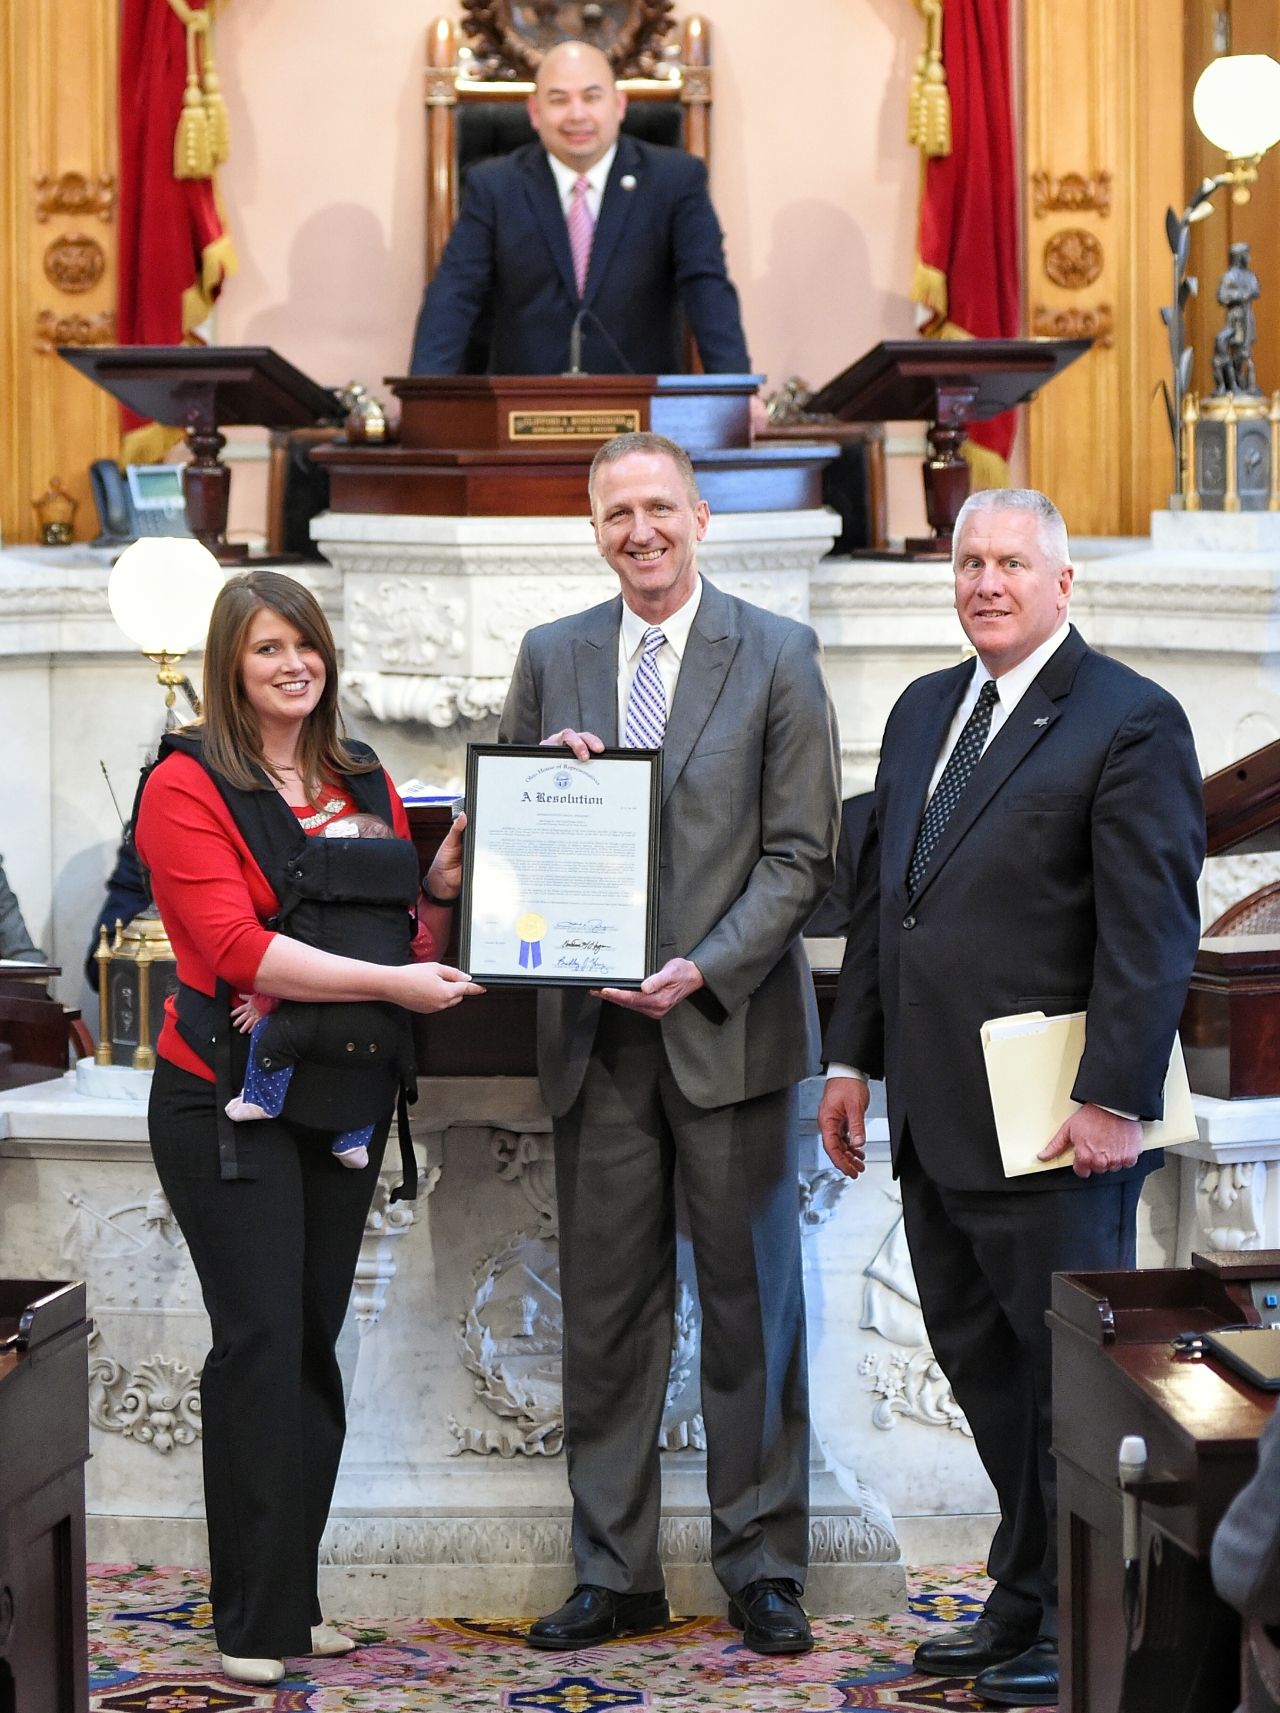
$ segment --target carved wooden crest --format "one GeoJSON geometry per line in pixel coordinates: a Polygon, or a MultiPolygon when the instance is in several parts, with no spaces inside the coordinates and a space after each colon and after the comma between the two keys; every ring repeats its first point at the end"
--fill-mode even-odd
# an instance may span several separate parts
{"type": "Polygon", "coordinates": [[[672,23],[673,0],[464,0],[463,29],[477,61],[476,75],[482,78],[533,79],[544,54],[563,40],[582,40],[602,49],[619,77],[653,76],[672,23]]]}

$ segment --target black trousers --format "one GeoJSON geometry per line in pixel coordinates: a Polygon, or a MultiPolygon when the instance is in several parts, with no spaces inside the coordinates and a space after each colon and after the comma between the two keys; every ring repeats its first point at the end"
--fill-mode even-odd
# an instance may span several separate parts
{"type": "MultiPolygon", "coordinates": [[[[1053,1272],[1132,1268],[1136,1263],[1136,1213],[1142,1182],[1109,1183],[1104,1175],[1064,1189],[963,1192],[940,1186],[925,1174],[908,1139],[899,1159],[905,1226],[929,1342],[973,1431],[976,1448],[997,1492],[1001,1519],[987,1559],[995,1585],[986,1607],[993,1616],[1056,1638],[1058,1631],[1056,1468],[1052,1454],[1051,1335],[1045,1323],[1053,1272]]],[[[1067,1401],[1087,1410],[1088,1399],[1067,1401]]]]}
{"type": "Polygon", "coordinates": [[[573,1539],[577,1579],[623,1592],[661,1590],[659,1435],[671,1360],[676,1273],[674,1173],[678,1161],[689,1217],[702,1316],[701,1401],[706,1431],[712,1565],[731,1596],[759,1577],[788,1577],[803,1585],[807,1566],[809,1426],[794,1089],[718,1108],[699,1108],[683,1097],[668,1064],[658,1023],[605,1004],[580,1096],[554,1127],[564,1329],[564,1390],[568,1476],[574,1502],[573,1539]]]}
{"type": "Polygon", "coordinates": [[[212,1326],[213,1344],[201,1378],[204,1476],[214,1623],[220,1651],[236,1656],[276,1658],[310,1653],[310,1625],[322,1621],[317,1592],[317,1561],[345,1435],[345,1409],[335,1344],[343,1322],[390,1120],[376,1127],[366,1169],[347,1170],[329,1153],[333,1135],[275,1119],[243,1126],[261,1172],[257,1179],[225,1182],[219,1176],[214,1085],[159,1059],[149,1109],[149,1137],[159,1179],[190,1250],[212,1326]]]}

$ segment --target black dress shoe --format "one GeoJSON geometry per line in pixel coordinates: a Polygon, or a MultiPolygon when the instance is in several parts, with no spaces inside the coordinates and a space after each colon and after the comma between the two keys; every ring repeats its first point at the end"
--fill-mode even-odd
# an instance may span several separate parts
{"type": "Polygon", "coordinates": [[[743,1631],[744,1645],[756,1652],[768,1655],[800,1654],[810,1650],[814,1643],[808,1619],[799,1603],[799,1585],[789,1579],[758,1579],[746,1585],[730,1602],[728,1614],[731,1624],[743,1631]]]}
{"type": "Polygon", "coordinates": [[[973,1692],[988,1703],[1019,1708],[1054,1705],[1059,1702],[1059,1653],[1057,1640],[1042,1637],[1014,1658],[983,1670],[974,1681],[973,1692]]]}
{"type": "Polygon", "coordinates": [[[664,1591],[622,1594],[599,1585],[581,1584],[576,1587],[568,1601],[555,1612],[538,1620],[531,1626],[527,1639],[531,1647],[547,1651],[568,1650],[592,1646],[618,1637],[640,1634],[662,1628],[670,1622],[669,1606],[664,1591]]]}
{"type": "Polygon", "coordinates": [[[1022,1627],[1015,1628],[985,1614],[971,1625],[929,1639],[919,1645],[914,1654],[913,1664],[916,1671],[933,1675],[952,1677],[971,1677],[1021,1656],[1035,1639],[1035,1631],[1022,1627]]]}

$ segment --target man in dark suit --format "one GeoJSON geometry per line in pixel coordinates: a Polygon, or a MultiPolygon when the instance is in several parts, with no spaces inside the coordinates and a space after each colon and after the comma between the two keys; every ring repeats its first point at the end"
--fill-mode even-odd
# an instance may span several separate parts
{"type": "Polygon", "coordinates": [[[582,368],[591,373],[672,373],[684,368],[680,310],[685,313],[707,373],[749,373],[750,367],[736,293],[726,274],[721,231],[709,197],[704,164],[682,151],[646,144],[619,134],[626,103],[603,52],[572,40],[553,48],[543,59],[528,112],[540,140],[476,167],[468,176],[458,219],[419,316],[411,367],[414,374],[459,374],[477,323],[489,324],[487,372],[499,374],[556,374],[570,367],[570,334],[581,316],[582,368]]]}
{"type": "Polygon", "coordinates": [[[957,520],[954,604],[979,657],[912,683],[889,715],[835,1009],[824,1041],[829,1075],[818,1119],[829,1156],[851,1177],[863,1168],[867,1078],[886,1077],[894,1164],[927,1332],[998,1494],[1001,1521],[988,1556],[995,1587],[977,1624],[919,1646],[916,1668],[948,1676],[976,1676],[976,1691],[996,1705],[1045,1705],[1058,1701],[1055,1472],[1051,1451],[1050,1340],[1044,1321],[1054,1271],[1134,1266],[1140,1184],[1161,1156],[1141,1153],[1141,1120],[1161,1117],[1164,1079],[1199,940],[1197,881],[1205,849],[1201,783],[1190,729],[1180,705],[1158,686],[1089,648],[1067,620],[1073,576],[1063,521],[1049,499],[1028,489],[974,494],[957,520]],[[1036,1010],[1052,1015],[1087,1010],[1087,1043],[1072,1092],[1080,1107],[1038,1157],[1049,1162],[1074,1149],[1071,1166],[1009,1180],[1003,1174],[979,1033],[986,1019],[1036,1010]]]}
{"type": "Polygon", "coordinates": [[[606,443],[592,468],[590,489],[597,544],[622,584],[619,598],[535,629],[524,638],[500,726],[500,742],[568,746],[581,761],[613,745],[663,749],[658,970],[636,990],[540,989],[537,1056],[543,1097],[553,1117],[564,1324],[564,1405],[577,1586],[564,1607],[531,1627],[531,1646],[569,1649],[660,1626],[669,1616],[658,1549],[661,1497],[659,1434],[669,1373],[675,1286],[674,1172],[678,1163],[689,1215],[702,1314],[701,1399],[707,1437],[712,1563],[748,1647],[767,1654],[804,1653],[813,1642],[800,1601],[807,1566],[809,1437],[794,1088],[818,1066],[817,1006],[800,934],[833,880],[838,808],[838,738],[813,630],[719,591],[699,575],[695,551],[709,520],[687,453],[661,436],[638,433],[606,443]]]}

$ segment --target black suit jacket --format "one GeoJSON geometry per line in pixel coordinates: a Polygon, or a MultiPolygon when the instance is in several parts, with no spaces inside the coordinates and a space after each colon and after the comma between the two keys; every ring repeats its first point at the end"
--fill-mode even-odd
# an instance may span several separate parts
{"type": "Polygon", "coordinates": [[[1163,1080],[1199,942],[1198,882],[1205,836],[1201,779],[1188,722],[1179,703],[1156,685],[1088,647],[1073,628],[981,757],[943,833],[918,892],[909,895],[906,877],[933,768],[975,666],[970,662],[915,681],[899,699],[886,726],[858,893],[824,1055],[874,1077],[885,1075],[895,1167],[907,1132],[928,1175],[960,1191],[1084,1187],[1146,1173],[1160,1158],[1148,1154],[1131,1170],[1080,1180],[1068,1169],[1008,1180],[1003,1176],[980,1039],[981,1023],[991,1018],[1039,1008],[1051,1015],[1087,1008],[1087,1042],[1072,1097],[1152,1119],[1162,1114],[1163,1080]]]}
{"type": "Polygon", "coordinates": [[[570,329],[579,309],[586,309],[582,363],[588,373],[673,373],[683,369],[681,305],[695,337],[707,373],[748,373],[750,368],[736,293],[726,274],[721,231],[708,194],[706,167],[693,156],[621,135],[602,199],[584,295],[577,294],[565,217],[545,150],[539,141],[475,168],[467,179],[460,214],[419,315],[410,370],[416,374],[460,374],[476,324],[490,325],[487,372],[497,374],[556,374],[568,368],[570,329]]]}

